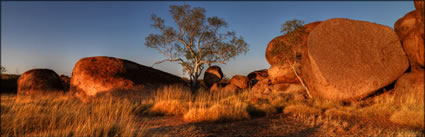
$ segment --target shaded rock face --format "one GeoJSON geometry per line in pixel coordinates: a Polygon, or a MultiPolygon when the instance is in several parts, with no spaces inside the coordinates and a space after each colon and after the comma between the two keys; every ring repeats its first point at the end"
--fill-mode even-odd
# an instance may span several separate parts
{"type": "Polygon", "coordinates": [[[279,65],[275,65],[270,67],[268,71],[269,77],[271,80],[272,84],[283,83],[297,83],[299,82],[298,78],[297,78],[295,73],[291,67],[290,68],[289,64],[283,64],[279,65]]]}
{"type": "Polygon", "coordinates": [[[60,80],[59,76],[53,70],[47,69],[33,69],[28,71],[27,71],[20,76],[17,82],[18,84],[18,96],[35,95],[55,94],[60,93],[64,93],[64,89],[60,80]]]}
{"type": "Polygon", "coordinates": [[[70,77],[69,77],[65,75],[60,75],[60,79],[65,91],[69,91],[70,81],[70,77]]]}
{"type": "Polygon", "coordinates": [[[81,59],[77,62],[73,70],[70,85],[70,93],[85,102],[90,101],[89,99],[97,94],[102,93],[121,92],[130,91],[153,90],[162,85],[169,84],[174,84],[185,83],[181,78],[165,72],[149,67],[144,66],[127,60],[111,57],[99,56],[97,57],[89,57],[81,59]]]}
{"type": "MultiPolygon", "coordinates": [[[[410,65],[413,71],[417,69],[424,69],[419,67],[424,67],[424,25],[422,13],[418,9],[408,13],[403,17],[396,21],[394,25],[395,32],[397,33],[401,41],[403,48],[407,55],[409,60],[410,65]]],[[[423,9],[423,3],[422,5],[422,11],[423,9]]],[[[416,3],[415,1],[415,7],[417,4],[416,3]]]]}
{"type": "Polygon", "coordinates": [[[292,44],[291,44],[290,40],[288,40],[289,35],[285,35],[279,36],[270,41],[266,49],[266,58],[269,64],[273,66],[274,65],[287,63],[288,56],[297,56],[297,58],[302,58],[302,55],[306,48],[305,44],[307,40],[309,34],[315,27],[321,23],[319,20],[318,22],[314,22],[309,24],[304,25],[304,32],[296,36],[300,41],[300,42],[292,44]],[[295,49],[296,51],[296,55],[293,55],[289,54],[291,49],[295,49]]]}
{"type": "Polygon", "coordinates": [[[220,67],[216,66],[212,66],[210,67],[206,70],[204,74],[204,78],[203,80],[207,87],[210,88],[213,84],[218,82],[223,78],[223,74],[220,67]]]}
{"type": "Polygon", "coordinates": [[[249,85],[250,87],[254,86],[257,82],[262,80],[268,78],[268,70],[266,69],[262,69],[264,70],[259,70],[249,73],[247,77],[248,77],[249,81],[249,85]]]}
{"type": "Polygon", "coordinates": [[[239,88],[243,89],[248,88],[248,84],[249,80],[247,77],[240,75],[236,75],[232,77],[230,81],[230,84],[234,85],[239,88]]]}
{"type": "Polygon", "coordinates": [[[424,99],[424,75],[424,70],[422,69],[418,69],[417,71],[413,72],[406,73],[399,78],[396,82],[394,89],[394,94],[395,92],[396,96],[401,96],[406,94],[417,95],[414,97],[418,97],[416,99],[419,101],[423,101],[424,99]]]}
{"type": "Polygon", "coordinates": [[[360,99],[375,92],[377,90],[388,85],[393,82],[405,72],[408,67],[408,60],[401,46],[398,38],[395,32],[390,28],[385,26],[364,21],[360,21],[338,18],[324,21],[320,24],[309,34],[307,46],[308,46],[308,58],[303,58],[301,62],[301,75],[312,95],[334,100],[342,100],[347,101],[360,99]]]}

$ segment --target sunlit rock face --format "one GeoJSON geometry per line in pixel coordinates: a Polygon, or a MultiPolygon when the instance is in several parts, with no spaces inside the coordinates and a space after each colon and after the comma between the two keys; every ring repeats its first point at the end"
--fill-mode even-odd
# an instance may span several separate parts
{"type": "Polygon", "coordinates": [[[19,97],[30,95],[44,95],[49,94],[64,93],[64,89],[60,80],[59,76],[53,70],[47,69],[33,69],[28,71],[27,71],[20,76],[17,82],[18,84],[18,90],[17,92],[19,97]]]}
{"type": "Polygon", "coordinates": [[[137,92],[150,91],[155,89],[162,85],[169,84],[175,84],[184,83],[184,81],[179,77],[153,68],[141,65],[131,61],[110,57],[101,56],[97,57],[89,57],[81,59],[77,62],[73,70],[70,85],[70,94],[79,98],[84,102],[88,102],[93,97],[100,93],[123,92],[137,92]]]}
{"type": "Polygon", "coordinates": [[[249,80],[248,77],[240,75],[236,75],[232,77],[230,81],[230,84],[234,85],[239,88],[243,89],[248,88],[248,84],[249,80]]]}
{"type": "Polygon", "coordinates": [[[297,83],[299,82],[298,78],[297,78],[295,73],[289,64],[283,64],[279,65],[274,65],[270,67],[268,71],[269,77],[272,83],[272,84],[285,83],[297,83]]]}
{"type": "Polygon", "coordinates": [[[408,13],[404,16],[402,18],[398,19],[394,25],[395,32],[397,33],[399,37],[403,47],[408,57],[410,65],[412,70],[415,71],[418,69],[423,69],[425,61],[424,58],[424,16],[423,18],[424,10],[424,2],[415,1],[415,4],[416,10],[412,11],[408,13]]]}
{"type": "Polygon", "coordinates": [[[363,98],[388,85],[393,82],[405,72],[409,65],[406,55],[399,41],[397,34],[389,27],[373,23],[348,19],[336,18],[324,21],[318,25],[310,32],[307,43],[307,49],[308,57],[303,58],[301,62],[301,76],[304,80],[312,95],[334,100],[355,100],[363,98]]]}
{"type": "Polygon", "coordinates": [[[424,99],[424,74],[424,70],[422,69],[418,69],[417,71],[406,73],[403,75],[396,81],[394,89],[395,96],[402,96],[408,94],[412,94],[417,96],[411,96],[414,97],[418,102],[422,101],[423,103],[424,99]]]}
{"type": "Polygon", "coordinates": [[[219,81],[223,78],[223,74],[221,68],[217,66],[212,66],[210,67],[206,70],[204,74],[204,78],[203,80],[209,89],[214,83],[220,82],[219,81]]]}

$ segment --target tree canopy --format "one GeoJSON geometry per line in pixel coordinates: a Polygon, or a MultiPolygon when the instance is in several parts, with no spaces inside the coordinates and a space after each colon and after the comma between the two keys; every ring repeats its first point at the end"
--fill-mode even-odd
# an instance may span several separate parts
{"type": "Polygon", "coordinates": [[[161,32],[158,34],[151,34],[145,38],[145,46],[156,49],[160,53],[166,56],[166,59],[157,62],[153,65],[167,61],[173,62],[177,62],[184,68],[183,71],[190,75],[190,79],[194,81],[196,86],[198,77],[200,76],[205,64],[209,66],[213,64],[225,64],[230,59],[242,53],[246,53],[248,50],[248,45],[244,40],[242,36],[236,36],[236,33],[232,31],[224,31],[223,28],[227,28],[228,24],[221,18],[215,16],[211,17],[205,17],[205,9],[198,7],[191,8],[191,6],[186,4],[181,6],[174,5],[170,6],[170,12],[172,15],[176,27],[166,26],[164,19],[153,14],[152,17],[153,22],[152,26],[161,32]]]}

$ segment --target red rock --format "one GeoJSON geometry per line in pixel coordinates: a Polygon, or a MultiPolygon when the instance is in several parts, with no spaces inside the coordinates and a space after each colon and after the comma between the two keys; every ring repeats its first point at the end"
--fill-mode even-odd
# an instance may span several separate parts
{"type": "Polygon", "coordinates": [[[236,86],[237,85],[230,84],[226,85],[223,89],[225,92],[232,93],[236,93],[241,89],[236,86]]]}
{"type": "Polygon", "coordinates": [[[103,93],[123,93],[128,91],[135,92],[138,94],[145,90],[154,90],[162,85],[175,84],[181,84],[185,82],[179,77],[153,68],[145,66],[127,60],[111,57],[100,56],[96,57],[89,57],[81,59],[77,62],[73,70],[70,85],[70,93],[85,102],[89,101],[98,94],[103,93]]]}
{"type": "Polygon", "coordinates": [[[360,21],[338,18],[324,21],[320,24],[309,34],[307,46],[308,48],[308,58],[303,58],[301,62],[301,76],[305,82],[313,96],[318,96],[333,100],[355,100],[363,98],[388,85],[393,82],[405,72],[408,67],[408,60],[400,44],[396,33],[389,27],[364,21],[360,21]]]}
{"type": "Polygon", "coordinates": [[[287,63],[288,59],[295,56],[300,56],[305,49],[305,44],[307,40],[309,34],[315,27],[321,23],[319,20],[318,22],[314,22],[309,24],[304,25],[304,33],[298,33],[297,38],[301,40],[299,41],[301,42],[292,44],[288,39],[289,35],[282,35],[277,37],[270,41],[267,47],[266,52],[266,58],[268,62],[270,65],[283,64],[287,63]],[[295,50],[297,55],[293,55],[291,51],[295,50]]]}
{"type": "Polygon", "coordinates": [[[59,76],[53,70],[47,69],[34,69],[27,71],[20,76],[17,82],[18,84],[18,88],[17,90],[18,96],[35,95],[56,94],[64,93],[64,89],[61,83],[59,76]]]}
{"type": "Polygon", "coordinates": [[[240,75],[236,75],[232,77],[230,81],[230,84],[232,84],[239,88],[244,89],[248,87],[248,85],[249,79],[247,77],[240,75]]]}
{"type": "Polygon", "coordinates": [[[403,17],[398,20],[397,21],[394,25],[395,32],[397,33],[401,41],[403,48],[407,55],[409,60],[410,65],[412,69],[412,70],[421,69],[423,69],[420,67],[424,67],[424,24],[421,17],[417,15],[421,14],[416,10],[410,12],[403,17]]]}
{"type": "Polygon", "coordinates": [[[206,70],[204,74],[204,78],[203,80],[206,85],[206,86],[210,88],[213,84],[218,82],[223,78],[223,74],[220,67],[216,66],[212,66],[210,67],[206,70]]]}
{"type": "Polygon", "coordinates": [[[264,70],[259,70],[249,73],[247,77],[248,77],[249,81],[249,85],[250,87],[254,86],[257,82],[268,78],[268,70],[266,69],[262,69],[264,70]]]}
{"type": "Polygon", "coordinates": [[[413,72],[406,73],[399,78],[396,82],[394,89],[395,96],[404,96],[409,95],[413,97],[419,102],[423,102],[424,100],[424,81],[424,70],[422,69],[418,69],[417,71],[413,72]]]}
{"type": "Polygon", "coordinates": [[[269,77],[271,80],[272,84],[283,83],[298,83],[299,81],[295,74],[293,70],[289,65],[290,64],[282,64],[278,65],[274,65],[270,67],[268,71],[269,77]]]}

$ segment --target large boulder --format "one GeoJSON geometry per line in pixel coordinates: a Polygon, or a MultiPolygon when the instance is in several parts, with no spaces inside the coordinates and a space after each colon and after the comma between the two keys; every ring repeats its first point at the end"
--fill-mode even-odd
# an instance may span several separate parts
{"type": "Polygon", "coordinates": [[[259,70],[249,73],[247,76],[249,80],[249,85],[250,87],[254,86],[257,82],[268,78],[268,70],[266,69],[262,69],[264,70],[259,70]]]}
{"type": "Polygon", "coordinates": [[[299,81],[294,71],[289,64],[282,64],[278,65],[274,65],[269,68],[268,72],[270,80],[271,80],[272,84],[283,83],[298,83],[299,81]]]}
{"type": "Polygon", "coordinates": [[[218,82],[223,78],[223,74],[220,67],[218,66],[212,66],[210,67],[206,70],[204,74],[204,78],[203,80],[207,87],[210,88],[213,84],[218,82]]]}
{"type": "Polygon", "coordinates": [[[18,96],[24,96],[31,95],[29,96],[38,95],[55,94],[59,94],[64,93],[64,89],[60,80],[59,76],[53,70],[47,69],[33,69],[28,71],[27,71],[20,76],[17,82],[18,86],[17,93],[18,96]]]}
{"type": "Polygon", "coordinates": [[[413,97],[419,102],[423,102],[424,98],[424,70],[422,69],[418,69],[417,71],[413,72],[406,73],[399,78],[396,83],[394,89],[395,96],[408,96],[413,97]]]}
{"type": "Polygon", "coordinates": [[[270,41],[266,49],[266,58],[269,64],[273,66],[273,65],[280,64],[285,64],[291,57],[289,56],[297,56],[297,58],[301,58],[302,54],[305,50],[305,44],[307,40],[309,34],[315,27],[321,23],[320,21],[316,22],[315,22],[304,25],[304,32],[301,32],[297,31],[296,39],[299,39],[299,42],[292,42],[295,40],[290,40],[292,36],[288,35],[282,35],[275,38],[270,41]],[[292,54],[292,50],[296,51],[295,55],[292,54]]]}
{"type": "Polygon", "coordinates": [[[73,70],[70,85],[70,93],[85,102],[90,101],[90,99],[100,93],[108,93],[127,92],[139,94],[140,91],[149,90],[153,90],[162,85],[169,84],[175,84],[184,83],[184,80],[176,76],[153,68],[141,65],[131,61],[112,57],[99,56],[97,57],[89,57],[80,59],[76,64],[73,70]]]}
{"type": "Polygon", "coordinates": [[[312,95],[334,100],[350,101],[359,99],[365,97],[386,86],[393,82],[405,72],[408,67],[408,60],[401,46],[397,34],[389,27],[364,21],[360,21],[340,18],[325,20],[315,28],[310,34],[308,38],[308,58],[303,58],[301,62],[301,75],[312,95]]]}
{"type": "MultiPolygon", "coordinates": [[[[401,41],[403,47],[408,57],[412,70],[421,69],[423,69],[419,67],[424,67],[424,32],[423,11],[423,1],[422,4],[422,14],[418,9],[419,8],[420,10],[420,6],[417,6],[417,10],[412,11],[408,13],[403,17],[396,21],[394,25],[395,32],[397,33],[401,41]]],[[[415,6],[418,5],[416,1],[415,6]]]]}
{"type": "Polygon", "coordinates": [[[236,75],[232,77],[230,81],[230,84],[234,85],[239,88],[244,89],[248,87],[248,85],[249,79],[245,76],[240,75],[236,75]]]}

